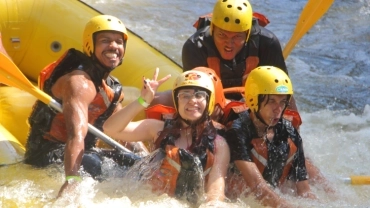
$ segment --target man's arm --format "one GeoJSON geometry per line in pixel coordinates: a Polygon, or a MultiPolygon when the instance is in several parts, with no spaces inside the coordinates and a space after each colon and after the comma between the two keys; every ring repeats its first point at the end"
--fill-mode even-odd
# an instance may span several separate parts
{"type": "MultiPolygon", "coordinates": [[[[84,140],[88,131],[88,105],[92,102],[96,95],[95,87],[89,76],[84,72],[76,70],[58,79],[52,88],[53,94],[63,102],[63,114],[65,119],[67,135],[67,139],[65,149],[64,163],[65,175],[68,176],[78,176],[81,163],[84,152],[84,140]]],[[[64,190],[70,188],[69,184],[67,180],[60,190],[59,195],[63,194],[64,190]]]]}
{"type": "Polygon", "coordinates": [[[247,185],[252,191],[255,195],[258,200],[261,201],[262,205],[266,206],[277,207],[291,207],[288,202],[281,198],[272,190],[263,178],[256,165],[252,162],[237,160],[235,163],[237,167],[240,171],[247,185]]]}
{"type": "Polygon", "coordinates": [[[202,51],[204,46],[201,45],[201,43],[198,47],[197,45],[198,44],[193,42],[193,36],[187,40],[183,46],[182,51],[182,57],[183,71],[187,71],[192,69],[196,67],[202,66],[207,67],[207,58],[206,54],[202,51]]]}
{"type": "Polygon", "coordinates": [[[278,39],[275,35],[275,34],[265,28],[261,28],[260,43],[259,61],[259,66],[274,66],[279,68],[286,72],[288,75],[288,72],[280,43],[278,39]]]}
{"type": "Polygon", "coordinates": [[[246,132],[248,129],[245,123],[242,123],[240,119],[234,121],[233,127],[234,126],[238,127],[238,129],[233,128],[227,131],[226,135],[227,141],[229,145],[231,154],[231,159],[242,174],[248,188],[250,188],[256,197],[262,204],[266,206],[277,207],[291,207],[285,200],[280,198],[270,187],[266,182],[263,177],[256,165],[252,160],[250,156],[250,151],[248,147],[250,142],[246,138],[246,132]]]}

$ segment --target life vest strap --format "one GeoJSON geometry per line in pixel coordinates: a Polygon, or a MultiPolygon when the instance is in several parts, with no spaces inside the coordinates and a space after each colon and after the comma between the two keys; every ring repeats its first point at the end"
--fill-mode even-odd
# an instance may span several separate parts
{"type": "Polygon", "coordinates": [[[255,149],[253,148],[251,151],[254,157],[265,167],[267,166],[267,161],[264,157],[257,153],[255,149]]]}

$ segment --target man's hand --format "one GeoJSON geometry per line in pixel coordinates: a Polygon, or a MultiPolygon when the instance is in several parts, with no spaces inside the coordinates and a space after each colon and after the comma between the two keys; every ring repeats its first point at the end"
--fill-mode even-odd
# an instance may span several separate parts
{"type": "Polygon", "coordinates": [[[57,198],[59,198],[67,194],[69,194],[75,191],[77,186],[81,183],[80,182],[75,180],[67,180],[69,181],[65,181],[65,182],[60,189],[58,194],[57,198]]]}

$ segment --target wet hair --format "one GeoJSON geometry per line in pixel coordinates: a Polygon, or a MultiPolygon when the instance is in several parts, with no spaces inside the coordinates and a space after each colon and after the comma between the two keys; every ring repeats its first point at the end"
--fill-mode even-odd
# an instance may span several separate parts
{"type": "MultiPolygon", "coordinates": [[[[187,127],[191,131],[192,139],[192,143],[188,150],[195,153],[200,153],[204,150],[208,148],[213,152],[214,148],[212,141],[216,138],[217,134],[217,130],[214,126],[211,119],[210,119],[209,115],[205,115],[207,116],[201,121],[192,124],[187,127]]],[[[174,119],[166,121],[171,123],[169,125],[165,125],[165,127],[162,131],[158,132],[159,135],[155,143],[155,148],[163,147],[167,144],[175,145],[175,141],[180,138],[180,135],[182,127],[181,123],[182,119],[177,115],[175,115],[174,119]]]]}

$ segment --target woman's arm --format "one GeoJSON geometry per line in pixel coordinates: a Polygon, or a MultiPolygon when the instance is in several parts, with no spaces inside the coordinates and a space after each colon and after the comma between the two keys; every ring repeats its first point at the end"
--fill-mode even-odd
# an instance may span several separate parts
{"type": "Polygon", "coordinates": [[[230,151],[228,146],[224,138],[218,135],[217,136],[215,140],[215,156],[214,163],[211,170],[209,174],[208,180],[206,184],[207,201],[220,201],[224,200],[225,196],[225,179],[230,160],[230,151]]]}
{"type": "Polygon", "coordinates": [[[103,126],[104,132],[116,139],[124,141],[137,141],[150,140],[157,137],[157,132],[162,130],[164,125],[162,121],[151,119],[146,119],[135,122],[132,122],[132,119],[141,111],[145,109],[145,107],[142,102],[149,103],[153,100],[155,92],[161,84],[170,78],[170,74],[158,81],[157,80],[158,73],[159,69],[157,68],[154,75],[152,80],[146,79],[143,76],[143,81],[144,85],[141,91],[141,96],[138,98],[141,99],[141,103],[137,100],[132,102],[111,116],[107,119],[103,126]]]}

